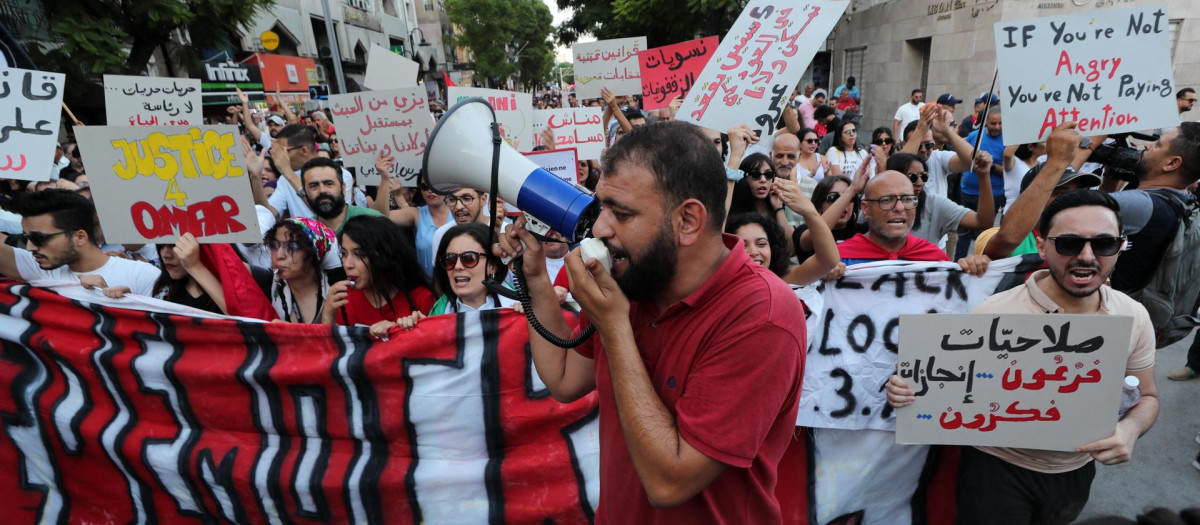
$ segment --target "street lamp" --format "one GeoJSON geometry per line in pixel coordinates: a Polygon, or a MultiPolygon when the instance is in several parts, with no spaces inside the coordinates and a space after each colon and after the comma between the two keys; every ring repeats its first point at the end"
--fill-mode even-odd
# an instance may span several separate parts
{"type": "Polygon", "coordinates": [[[427,41],[423,32],[419,27],[411,29],[409,36],[410,44],[412,47],[412,59],[417,62],[420,62],[416,47],[419,45],[415,43],[414,33],[420,33],[421,37],[419,47],[431,47],[431,44],[427,41]]]}

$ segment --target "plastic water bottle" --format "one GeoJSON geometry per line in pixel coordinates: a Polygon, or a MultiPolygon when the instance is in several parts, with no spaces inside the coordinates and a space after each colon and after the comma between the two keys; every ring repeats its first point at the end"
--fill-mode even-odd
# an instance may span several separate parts
{"type": "Polygon", "coordinates": [[[1140,380],[1135,376],[1126,376],[1123,385],[1121,401],[1119,409],[1119,419],[1124,417],[1129,410],[1137,404],[1140,400],[1141,395],[1140,390],[1140,380]]]}

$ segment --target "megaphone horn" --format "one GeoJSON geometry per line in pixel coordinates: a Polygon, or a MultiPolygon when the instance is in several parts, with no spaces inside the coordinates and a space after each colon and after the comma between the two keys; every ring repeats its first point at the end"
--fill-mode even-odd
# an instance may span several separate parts
{"type": "Polygon", "coordinates": [[[495,120],[494,109],[482,98],[475,97],[459,102],[441,117],[429,138],[424,154],[422,175],[431,191],[445,195],[468,187],[484,193],[496,193],[501,198],[549,225],[570,241],[576,242],[588,234],[595,215],[593,196],[536,165],[506,143],[494,144],[491,125],[495,120]],[[497,169],[497,189],[492,191],[492,169],[497,169]],[[498,162],[493,166],[494,148],[499,148],[498,162]]]}

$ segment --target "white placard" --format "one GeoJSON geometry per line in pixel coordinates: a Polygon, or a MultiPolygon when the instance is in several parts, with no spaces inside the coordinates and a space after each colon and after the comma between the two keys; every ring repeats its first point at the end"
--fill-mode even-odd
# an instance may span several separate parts
{"type": "Polygon", "coordinates": [[[547,146],[553,149],[577,148],[580,160],[599,160],[605,147],[605,137],[602,121],[602,109],[594,107],[534,110],[534,137],[536,145],[541,145],[542,131],[547,125],[553,131],[555,144],[547,146]]]}
{"type": "Polygon", "coordinates": [[[1068,451],[1111,435],[1116,423],[1124,373],[1130,350],[1133,317],[1127,316],[1095,315],[977,314],[901,315],[898,371],[917,395],[914,404],[896,410],[897,443],[996,446],[1068,451]]]}
{"type": "Polygon", "coordinates": [[[747,4],[684,100],[676,118],[711,129],[724,131],[744,123],[763,136],[770,134],[781,117],[789,94],[848,6],[848,1],[812,0],[802,3],[779,0],[753,0],[747,4]]]}
{"type": "Polygon", "coordinates": [[[373,44],[369,51],[367,66],[363,84],[369,90],[386,90],[418,86],[417,79],[419,71],[419,65],[415,62],[377,44],[373,44]]]}
{"type": "Polygon", "coordinates": [[[107,121],[110,126],[133,126],[154,125],[158,126],[197,125],[202,123],[201,81],[197,79],[111,75],[104,75],[105,108],[107,121]]]}
{"type": "Polygon", "coordinates": [[[638,53],[647,49],[646,37],[633,37],[575,44],[572,48],[577,97],[581,99],[601,98],[601,87],[607,87],[616,95],[630,95],[642,93],[638,53]]]}
{"type": "Polygon", "coordinates": [[[532,94],[491,89],[453,86],[448,88],[448,101],[451,106],[468,98],[479,97],[488,101],[495,113],[497,121],[500,125],[503,139],[520,152],[529,152],[534,146],[532,94]]]}
{"type": "Polygon", "coordinates": [[[334,95],[329,95],[329,108],[336,117],[343,157],[345,164],[356,168],[359,186],[379,186],[381,179],[375,165],[379,152],[392,155],[395,163],[389,175],[403,186],[415,187],[429,136],[432,131],[433,123],[423,88],[416,87],[334,95]]]}
{"type": "Polygon", "coordinates": [[[1078,131],[1085,135],[1111,134],[1176,126],[1180,121],[1174,97],[1175,91],[1170,53],[1169,22],[1165,6],[1146,6],[1013,21],[997,22],[994,27],[998,72],[998,85],[1004,122],[1004,145],[1040,142],[1046,139],[1054,128],[1064,122],[1076,121],[1078,131]]]}
{"type": "Polygon", "coordinates": [[[0,68],[0,178],[39,181],[48,180],[58,175],[58,170],[53,164],[62,108],[62,92],[65,78],[63,74],[13,68],[0,68]]]}
{"type": "Polygon", "coordinates": [[[548,171],[564,181],[573,184],[579,184],[577,153],[575,147],[557,150],[547,150],[525,153],[526,156],[540,167],[548,171]]]}
{"type": "Polygon", "coordinates": [[[182,233],[191,233],[202,243],[257,243],[262,241],[238,128],[233,126],[85,126],[75,130],[90,180],[97,211],[107,241],[111,243],[173,243],[182,233]]]}

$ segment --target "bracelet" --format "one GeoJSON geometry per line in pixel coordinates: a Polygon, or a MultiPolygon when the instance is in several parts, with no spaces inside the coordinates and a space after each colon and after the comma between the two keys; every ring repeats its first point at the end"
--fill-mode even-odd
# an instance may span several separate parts
{"type": "Polygon", "coordinates": [[[783,205],[781,206],[774,211],[777,213],[783,211],[786,209],[786,205],[783,205]]]}

